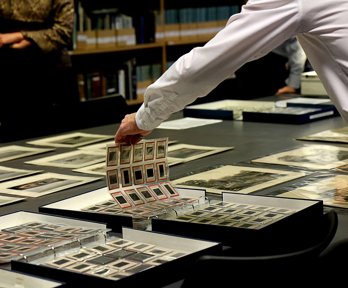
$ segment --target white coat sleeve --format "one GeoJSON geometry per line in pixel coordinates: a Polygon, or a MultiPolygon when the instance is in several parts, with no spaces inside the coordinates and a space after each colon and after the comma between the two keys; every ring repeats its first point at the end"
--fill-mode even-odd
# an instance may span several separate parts
{"type": "Polygon", "coordinates": [[[169,117],[173,113],[179,111],[199,97],[205,96],[221,82],[230,76],[245,63],[258,58],[266,54],[297,32],[299,25],[301,5],[298,0],[251,0],[243,6],[241,12],[232,16],[222,30],[204,46],[195,48],[188,53],[180,57],[159,79],[147,88],[143,104],[136,113],[136,121],[139,129],[152,130],[169,117]]]}

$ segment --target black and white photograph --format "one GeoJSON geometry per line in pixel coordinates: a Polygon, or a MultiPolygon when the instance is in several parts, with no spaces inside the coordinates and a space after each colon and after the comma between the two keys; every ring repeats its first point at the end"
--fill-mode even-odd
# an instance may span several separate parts
{"type": "Polygon", "coordinates": [[[76,169],[80,168],[94,164],[98,163],[105,162],[105,153],[96,151],[78,150],[74,151],[58,154],[51,156],[37,159],[25,162],[25,163],[30,164],[41,166],[47,166],[76,169]]]}
{"type": "Polygon", "coordinates": [[[273,164],[291,166],[310,169],[321,170],[328,169],[332,169],[337,167],[348,163],[348,148],[330,145],[309,144],[302,147],[291,150],[278,153],[259,158],[252,160],[252,162],[258,163],[273,164]]]}
{"type": "Polygon", "coordinates": [[[67,175],[47,172],[42,174],[26,177],[1,183],[0,184],[1,193],[6,194],[25,197],[38,197],[63,190],[99,180],[101,177],[87,177],[67,175]]]}
{"type": "Polygon", "coordinates": [[[6,146],[0,147],[0,162],[3,162],[21,158],[39,154],[47,152],[54,151],[54,149],[52,148],[39,148],[29,147],[17,145],[10,145],[6,146]]]}
{"type": "Polygon", "coordinates": [[[224,191],[236,192],[246,194],[250,193],[298,178],[307,175],[303,172],[280,170],[254,167],[226,165],[214,169],[173,180],[172,183],[175,187],[196,187],[205,188],[208,193],[220,194],[224,191]]]}
{"type": "Polygon", "coordinates": [[[112,139],[114,137],[111,135],[103,135],[86,133],[78,132],[73,132],[75,133],[70,133],[57,136],[43,138],[36,140],[27,142],[28,144],[41,146],[58,147],[74,148],[84,146],[90,144],[99,142],[112,139]]]}
{"type": "Polygon", "coordinates": [[[22,177],[40,173],[43,170],[37,170],[19,169],[2,166],[0,166],[0,182],[1,182],[22,177]]]}

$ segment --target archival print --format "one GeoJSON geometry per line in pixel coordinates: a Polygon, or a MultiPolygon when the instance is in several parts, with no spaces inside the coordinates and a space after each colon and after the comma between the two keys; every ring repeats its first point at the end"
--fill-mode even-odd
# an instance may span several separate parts
{"type": "Polygon", "coordinates": [[[71,133],[57,136],[44,138],[28,142],[29,144],[43,146],[61,147],[72,148],[78,147],[107,140],[107,139],[111,139],[114,137],[111,135],[104,135],[85,133],[80,132],[71,133]]]}
{"type": "Polygon", "coordinates": [[[10,204],[21,201],[22,201],[26,198],[13,197],[9,197],[0,195],[0,206],[2,206],[10,204]]]}
{"type": "Polygon", "coordinates": [[[80,150],[58,154],[51,156],[33,160],[25,162],[25,163],[29,164],[58,167],[75,169],[106,161],[105,160],[105,153],[101,152],[94,151],[80,150]]]}
{"type": "Polygon", "coordinates": [[[73,171],[81,173],[91,174],[100,175],[105,175],[106,173],[106,166],[104,162],[100,163],[94,164],[93,165],[87,166],[81,168],[75,169],[73,169],[73,171]]]}
{"type": "Polygon", "coordinates": [[[184,144],[175,144],[168,147],[168,151],[167,158],[169,165],[174,162],[177,161],[181,163],[186,162],[205,157],[211,155],[234,149],[234,147],[214,147],[194,145],[184,144]]]}
{"type": "Polygon", "coordinates": [[[101,177],[88,177],[74,176],[55,173],[44,173],[42,174],[26,177],[19,179],[0,183],[1,194],[5,194],[14,195],[25,197],[37,197],[52,193],[88,183],[99,180],[101,177]]]}
{"type": "Polygon", "coordinates": [[[348,127],[342,127],[344,128],[331,129],[327,130],[301,137],[297,138],[299,140],[315,141],[330,142],[344,143],[348,143],[348,127]]]}
{"type": "Polygon", "coordinates": [[[348,148],[335,146],[325,145],[307,145],[300,148],[278,153],[252,160],[252,162],[274,164],[291,166],[300,167],[311,169],[321,169],[319,170],[327,169],[331,169],[348,163],[348,148]]]}
{"type": "Polygon", "coordinates": [[[172,183],[177,187],[184,187],[195,188],[193,187],[205,188],[208,193],[220,194],[224,191],[236,192],[246,194],[266,188],[301,177],[305,176],[305,172],[297,172],[254,167],[238,166],[226,165],[218,168],[174,180],[172,183]]]}
{"type": "Polygon", "coordinates": [[[16,145],[10,145],[8,146],[0,147],[0,162],[2,162],[20,158],[39,154],[46,152],[52,151],[55,149],[48,149],[28,147],[16,145]]]}
{"type": "Polygon", "coordinates": [[[285,192],[278,195],[279,197],[298,198],[304,199],[323,200],[324,205],[343,208],[348,208],[348,175],[337,175],[335,176],[331,176],[320,180],[316,178],[311,181],[307,181],[302,185],[297,187],[296,189],[285,192]]]}
{"type": "Polygon", "coordinates": [[[35,170],[19,169],[2,166],[0,166],[0,182],[9,180],[22,177],[31,175],[36,174],[42,172],[41,170],[35,170]]]}

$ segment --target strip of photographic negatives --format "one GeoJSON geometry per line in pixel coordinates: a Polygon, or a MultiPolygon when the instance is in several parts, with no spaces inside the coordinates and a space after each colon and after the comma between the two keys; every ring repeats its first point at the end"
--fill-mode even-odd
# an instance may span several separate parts
{"type": "Polygon", "coordinates": [[[22,177],[40,173],[43,170],[35,170],[19,169],[2,166],[0,166],[0,182],[9,180],[22,177]]]}
{"type": "Polygon", "coordinates": [[[171,183],[176,187],[196,187],[205,188],[207,193],[220,194],[224,191],[228,192],[228,191],[246,194],[250,193],[276,185],[305,176],[306,173],[299,171],[290,171],[274,169],[271,169],[256,167],[225,165],[224,166],[174,180],[171,183]]]}
{"type": "Polygon", "coordinates": [[[106,174],[106,167],[104,162],[100,163],[99,163],[84,167],[76,169],[73,169],[74,172],[84,173],[87,174],[104,175],[106,174]]]}
{"type": "Polygon", "coordinates": [[[14,195],[26,197],[38,197],[70,188],[74,187],[99,180],[101,177],[87,177],[67,175],[55,173],[44,173],[37,175],[31,176],[9,181],[1,183],[0,184],[1,193],[4,194],[14,195]]]}
{"type": "Polygon", "coordinates": [[[75,151],[58,154],[51,156],[33,160],[25,162],[25,163],[29,164],[58,167],[75,169],[106,161],[104,153],[97,151],[77,150],[75,151]]]}
{"type": "Polygon", "coordinates": [[[79,132],[72,133],[56,136],[44,138],[28,142],[29,144],[43,146],[61,147],[72,148],[78,147],[98,142],[111,139],[114,137],[110,135],[105,135],[85,133],[79,132]]]}
{"type": "Polygon", "coordinates": [[[252,162],[272,164],[282,165],[293,166],[311,169],[321,169],[319,170],[328,169],[332,169],[342,165],[347,164],[348,160],[348,148],[344,147],[340,147],[331,145],[320,145],[315,144],[311,145],[310,144],[299,148],[279,153],[274,154],[256,159],[252,160],[252,162]]]}
{"type": "Polygon", "coordinates": [[[16,145],[7,145],[9,146],[0,147],[0,162],[2,162],[21,158],[39,154],[52,151],[55,149],[51,148],[40,148],[28,147],[16,145]]]}
{"type": "Polygon", "coordinates": [[[168,160],[172,161],[176,161],[186,162],[190,161],[209,156],[215,154],[234,149],[234,147],[216,147],[204,146],[184,144],[176,144],[168,147],[168,152],[167,154],[168,160]]]}

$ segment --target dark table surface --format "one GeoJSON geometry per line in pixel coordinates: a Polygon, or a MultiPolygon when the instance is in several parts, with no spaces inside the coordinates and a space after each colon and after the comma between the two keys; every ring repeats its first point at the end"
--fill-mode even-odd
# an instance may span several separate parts
{"type": "MultiPolygon", "coordinates": [[[[315,121],[310,123],[298,125],[235,121],[224,121],[220,123],[194,128],[182,130],[173,130],[155,129],[148,138],[169,137],[169,140],[176,140],[181,143],[210,146],[233,146],[235,149],[218,154],[170,167],[170,179],[178,178],[222,164],[249,164],[252,159],[302,146],[305,144],[314,144],[320,142],[313,142],[296,140],[297,137],[304,136],[325,130],[342,127],[348,125],[339,117],[335,117],[327,119],[315,121]]],[[[105,179],[101,180],[81,186],[37,198],[28,199],[24,201],[0,207],[0,215],[2,215],[22,210],[29,211],[38,212],[38,207],[89,191],[106,186],[105,179]]],[[[334,241],[344,238],[348,238],[348,215],[346,209],[337,209],[339,217],[339,226],[334,241]]],[[[34,169],[38,167],[23,163],[30,160],[42,157],[42,155],[33,156],[1,163],[1,165],[16,168],[21,168],[34,169]]],[[[117,128],[118,124],[88,128],[80,131],[90,133],[114,135],[117,128]]],[[[74,175],[84,175],[67,169],[43,166],[38,168],[47,172],[59,172],[74,175]]],[[[8,143],[2,143],[0,147],[12,144],[31,146],[25,142],[34,139],[26,139],[28,140],[8,143]]],[[[44,156],[74,150],[65,148],[58,148],[54,151],[44,156]]],[[[176,119],[182,117],[182,113],[177,113],[170,119],[176,119]]],[[[321,144],[344,146],[348,144],[341,144],[325,143],[321,144]]],[[[283,169],[287,167],[277,167],[283,169]]]]}

